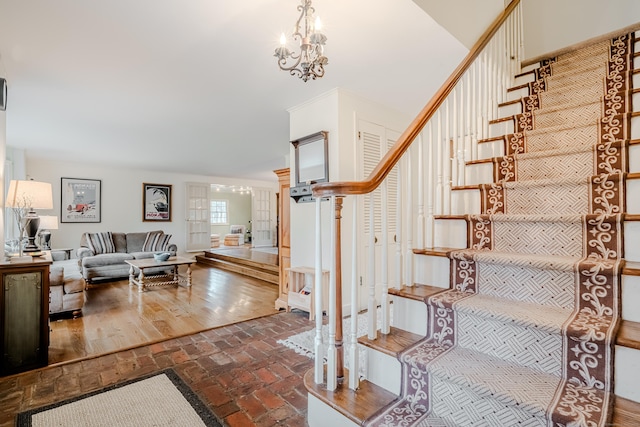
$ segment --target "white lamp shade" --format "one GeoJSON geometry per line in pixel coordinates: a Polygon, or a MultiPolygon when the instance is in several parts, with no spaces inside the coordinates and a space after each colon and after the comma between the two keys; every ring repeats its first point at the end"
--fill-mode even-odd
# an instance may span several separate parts
{"type": "Polygon", "coordinates": [[[11,180],[5,205],[6,207],[19,208],[46,209],[53,209],[52,191],[52,187],[50,183],[33,181],[19,180],[11,180]]]}
{"type": "Polygon", "coordinates": [[[58,229],[58,216],[48,216],[40,215],[39,218],[40,218],[39,229],[44,230],[54,230],[58,229]]]}

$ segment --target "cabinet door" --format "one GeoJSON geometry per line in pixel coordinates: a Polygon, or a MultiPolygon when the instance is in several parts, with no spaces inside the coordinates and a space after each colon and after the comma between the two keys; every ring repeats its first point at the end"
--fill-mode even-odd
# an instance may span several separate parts
{"type": "Polygon", "coordinates": [[[43,339],[42,335],[43,277],[42,271],[20,273],[11,273],[2,275],[4,291],[3,312],[4,310],[3,323],[4,331],[3,346],[2,371],[8,373],[17,370],[22,367],[36,366],[41,362],[43,353],[48,351],[47,347],[42,348],[43,339]]]}
{"type": "Polygon", "coordinates": [[[280,261],[280,295],[286,299],[286,297],[289,291],[289,277],[288,270],[291,266],[290,255],[290,248],[281,248],[280,261]]]}

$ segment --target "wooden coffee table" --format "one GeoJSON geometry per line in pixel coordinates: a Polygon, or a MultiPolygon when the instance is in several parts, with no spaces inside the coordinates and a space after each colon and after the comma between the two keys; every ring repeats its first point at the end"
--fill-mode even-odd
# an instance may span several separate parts
{"type": "Polygon", "coordinates": [[[147,287],[173,285],[183,285],[189,288],[192,284],[191,264],[197,261],[190,259],[176,256],[164,261],[157,261],[153,258],[126,260],[125,262],[130,265],[129,278],[129,282],[130,288],[137,284],[139,292],[144,292],[147,287]],[[158,267],[172,267],[172,274],[145,275],[145,270],[158,267]],[[178,271],[178,267],[183,265],[187,265],[187,269],[186,276],[181,276],[178,271]],[[136,276],[136,269],[140,272],[136,276]]]}

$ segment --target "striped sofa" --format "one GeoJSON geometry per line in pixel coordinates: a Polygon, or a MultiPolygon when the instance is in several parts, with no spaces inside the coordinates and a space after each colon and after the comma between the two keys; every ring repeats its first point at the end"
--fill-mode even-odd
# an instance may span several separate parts
{"type": "MultiPolygon", "coordinates": [[[[147,232],[133,232],[129,233],[117,232],[83,233],[80,243],[80,247],[77,251],[77,256],[83,278],[89,283],[106,280],[125,278],[129,276],[130,266],[124,261],[134,259],[152,258],[155,252],[168,252],[175,257],[178,246],[169,242],[171,235],[158,230],[147,232]]],[[[160,267],[156,269],[150,269],[149,273],[153,274],[164,273],[168,269],[160,267]]]]}

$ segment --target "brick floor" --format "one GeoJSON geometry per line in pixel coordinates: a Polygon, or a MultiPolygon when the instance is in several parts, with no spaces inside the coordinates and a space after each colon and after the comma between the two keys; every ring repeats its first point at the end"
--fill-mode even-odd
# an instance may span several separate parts
{"type": "Polygon", "coordinates": [[[277,340],[313,328],[314,324],[308,320],[308,313],[295,312],[279,314],[210,330],[184,337],[96,358],[53,366],[0,379],[0,427],[13,426],[15,415],[19,412],[77,396],[109,385],[172,367],[211,409],[221,419],[230,427],[283,425],[288,426],[306,426],[307,396],[302,380],[304,373],[312,367],[312,360],[278,344],[277,340]]]}

